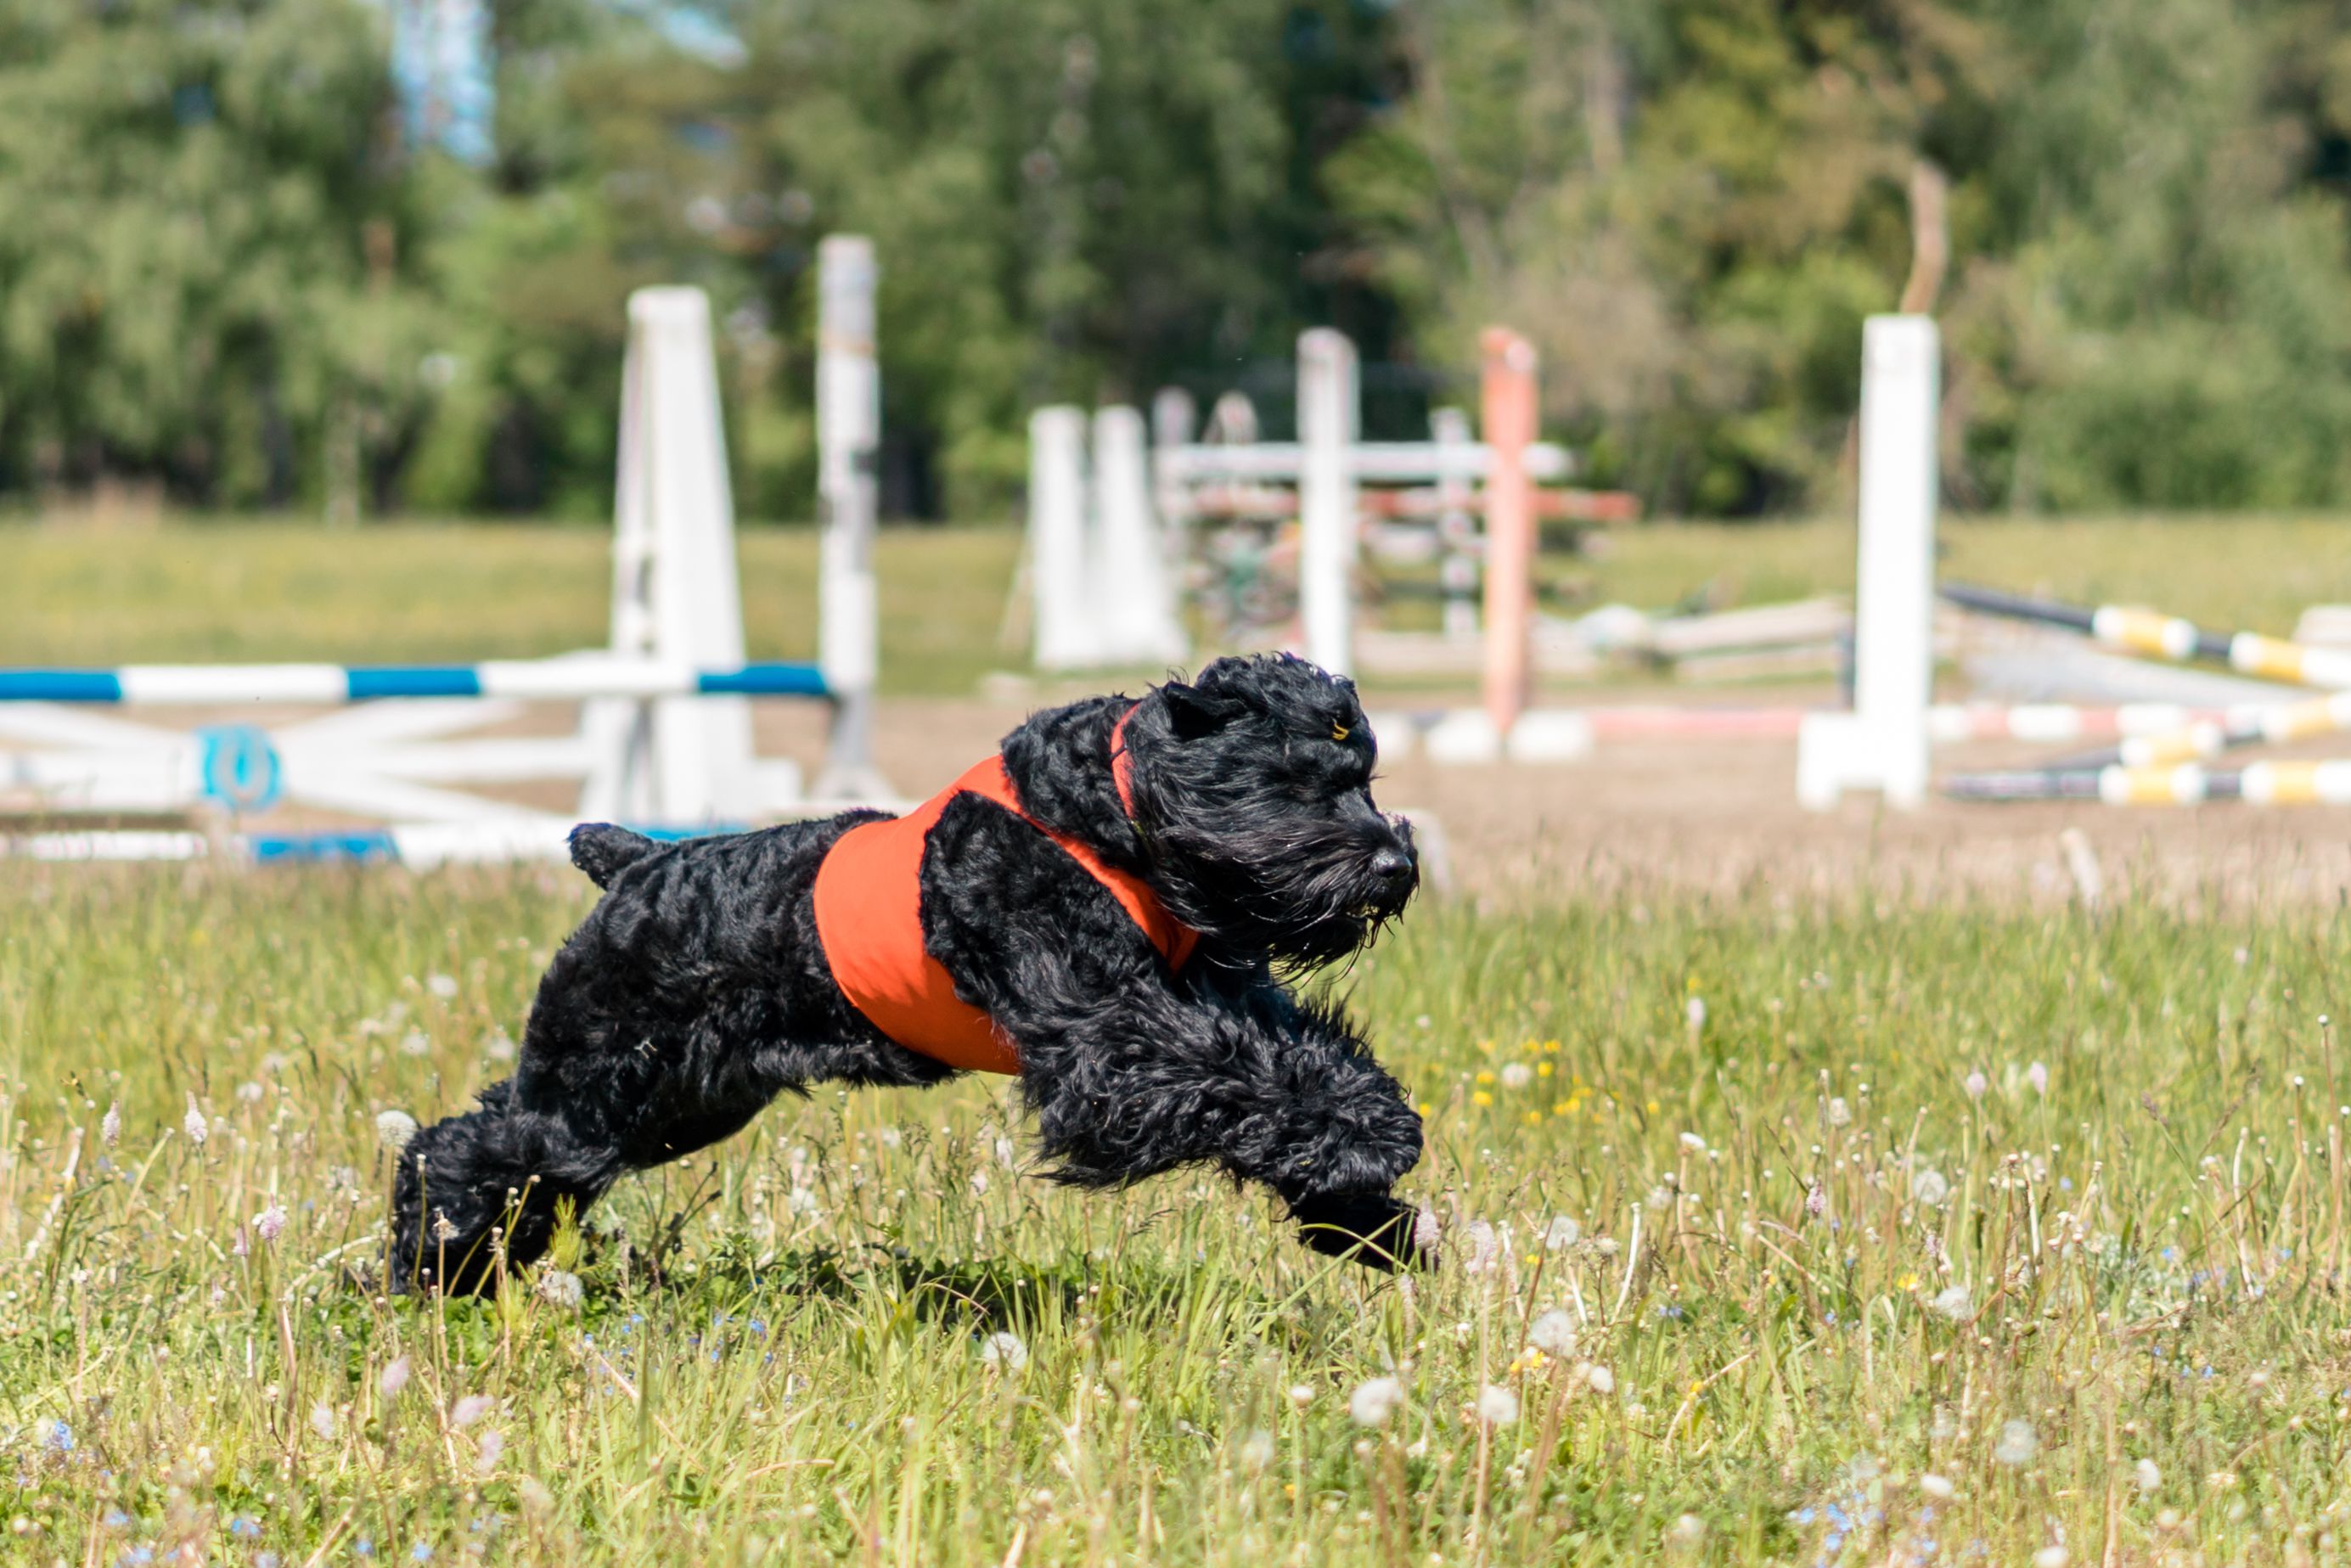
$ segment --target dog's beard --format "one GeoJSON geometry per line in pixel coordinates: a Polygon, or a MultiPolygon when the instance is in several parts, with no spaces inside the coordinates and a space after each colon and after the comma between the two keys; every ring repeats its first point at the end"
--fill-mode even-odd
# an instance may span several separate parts
{"type": "Polygon", "coordinates": [[[1417,886],[1417,870],[1402,877],[1382,877],[1371,870],[1373,858],[1384,845],[1318,822],[1310,831],[1284,830],[1280,823],[1249,832],[1201,836],[1172,831],[1155,845],[1155,868],[1170,912],[1221,946],[1265,958],[1279,968],[1300,972],[1334,964],[1365,949],[1402,913],[1417,886]]]}

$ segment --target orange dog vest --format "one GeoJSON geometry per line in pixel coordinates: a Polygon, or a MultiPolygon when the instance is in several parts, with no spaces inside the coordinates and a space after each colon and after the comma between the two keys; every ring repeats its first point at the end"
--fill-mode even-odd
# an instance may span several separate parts
{"type": "MultiPolygon", "coordinates": [[[[1141,878],[1108,865],[1083,842],[1034,822],[1021,808],[999,755],[976,765],[940,793],[904,817],[859,825],[839,838],[819,867],[813,889],[815,920],[833,978],[857,1010],[895,1043],[958,1070],[1019,1073],[1018,1049],[986,1013],[956,996],[949,972],[925,948],[921,921],[919,876],[927,834],[956,794],[980,794],[1029,821],[1113,894],[1171,968],[1180,968],[1191,955],[1199,934],[1177,923],[1141,878]]],[[[1113,777],[1123,806],[1133,811],[1121,721],[1113,735],[1113,777]]]]}

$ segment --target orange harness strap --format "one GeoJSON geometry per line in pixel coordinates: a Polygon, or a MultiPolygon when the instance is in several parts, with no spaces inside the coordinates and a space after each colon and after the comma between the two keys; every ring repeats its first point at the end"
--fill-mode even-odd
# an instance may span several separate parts
{"type": "MultiPolygon", "coordinates": [[[[1020,1070],[1017,1048],[985,1012],[956,996],[951,976],[925,946],[920,912],[920,871],[927,835],[955,795],[978,793],[1030,821],[1113,894],[1171,968],[1181,968],[1196,945],[1198,933],[1177,923],[1141,878],[1106,864],[1084,843],[1037,823],[1022,810],[999,755],[975,765],[946,789],[904,817],[859,825],[838,840],[820,865],[813,890],[815,922],[833,977],[853,1006],[889,1040],[955,1069],[1015,1074],[1020,1070]]],[[[1113,770],[1122,800],[1132,810],[1121,720],[1113,737],[1113,770]]]]}

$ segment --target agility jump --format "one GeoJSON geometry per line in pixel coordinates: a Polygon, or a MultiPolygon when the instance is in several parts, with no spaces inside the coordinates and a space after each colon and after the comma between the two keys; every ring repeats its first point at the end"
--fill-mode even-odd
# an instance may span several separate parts
{"type": "Polygon", "coordinates": [[[563,856],[566,832],[580,819],[629,821],[666,836],[889,799],[870,753],[878,618],[871,553],[879,401],[872,348],[874,263],[868,241],[835,235],[820,247],[819,468],[823,526],[818,660],[808,664],[747,662],[708,300],[698,288],[650,288],[632,295],[622,412],[610,645],[555,659],[375,666],[314,664],[0,670],[0,736],[30,747],[0,753],[0,797],[21,800],[39,828],[5,841],[19,852],[53,858],[186,858],[224,850],[253,858],[394,858],[412,862],[563,856]],[[810,790],[793,762],[755,754],[747,698],[822,700],[832,709],[825,767],[810,790]],[[90,713],[91,706],[237,707],[258,703],[327,706],[340,711],[284,725],[218,724],[187,732],[90,713]],[[241,836],[216,828],[284,802],[382,821],[382,827],[241,836]],[[449,737],[518,716],[525,702],[581,703],[579,733],[562,737],[449,737]],[[538,810],[459,787],[579,779],[577,815],[538,810]],[[207,831],[117,831],[101,818],[193,813],[207,831]]]}

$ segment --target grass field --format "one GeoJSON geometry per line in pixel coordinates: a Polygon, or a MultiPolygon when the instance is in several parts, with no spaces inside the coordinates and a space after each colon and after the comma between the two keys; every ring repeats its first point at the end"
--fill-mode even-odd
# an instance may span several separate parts
{"type": "Polygon", "coordinates": [[[1349,978],[1378,1045],[1427,1107],[1432,1149],[1407,1186],[1439,1218],[1447,1262],[1405,1285],[1318,1261],[1281,1235],[1263,1197],[1179,1176],[1111,1201],[1063,1196],[1029,1174],[1002,1085],[975,1082],[929,1095],[821,1091],[694,1162],[623,1185],[568,1269],[488,1306],[384,1301],[366,1279],[386,1184],[379,1112],[444,1113],[499,1072],[542,958],[585,904],[569,875],[298,877],[14,870],[0,888],[0,1439],[10,1472],[8,1561],[56,1562],[647,1563],[2340,1563],[2351,1406],[2342,1136],[2351,1079],[2333,1037],[2351,928],[2323,914],[2196,923],[2146,904],[2095,920],[1989,908],[1804,908],[1666,899],[1493,911],[1424,906],[1349,978]]]}
{"type": "MultiPolygon", "coordinates": [[[[0,664],[280,659],[409,660],[537,656],[603,643],[609,594],[609,537],[601,528],[535,525],[389,524],[335,533],[308,523],[202,521],[144,528],[0,528],[0,664]]],[[[2080,600],[2147,602],[2218,625],[2245,624],[2283,635],[2307,603],[2351,601],[2351,520],[2332,517],[2235,517],[1947,522],[1942,534],[1948,576],[2080,600]]],[[[969,695],[983,672],[1026,667],[1026,641],[1002,639],[1020,540],[1010,529],[893,528],[881,536],[883,689],[887,695],[969,695]]],[[[1658,610],[1702,594],[1721,606],[1850,591],[1854,553],[1849,523],[1649,526],[1613,533],[1600,559],[1554,561],[1547,574],[1573,583],[1576,603],[1620,601],[1658,610]]],[[[754,658],[813,657],[815,536],[806,528],[750,528],[739,536],[747,637],[754,658]]],[[[1399,602],[1398,617],[1434,616],[1433,603],[1399,602]]]]}

